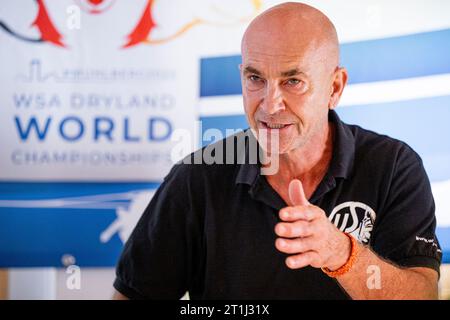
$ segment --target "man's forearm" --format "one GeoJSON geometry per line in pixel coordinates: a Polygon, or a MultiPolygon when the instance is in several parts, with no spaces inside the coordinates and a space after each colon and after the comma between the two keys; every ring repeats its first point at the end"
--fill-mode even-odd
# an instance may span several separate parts
{"type": "Polygon", "coordinates": [[[355,263],[349,272],[341,276],[337,277],[339,283],[353,299],[437,299],[437,272],[431,269],[425,268],[402,268],[395,265],[380,258],[372,251],[368,248],[358,244],[358,249],[359,253],[355,263]]]}

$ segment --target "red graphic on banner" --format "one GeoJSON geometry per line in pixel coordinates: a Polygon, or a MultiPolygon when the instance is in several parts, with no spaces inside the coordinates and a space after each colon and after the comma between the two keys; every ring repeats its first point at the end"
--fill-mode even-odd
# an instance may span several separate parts
{"type": "Polygon", "coordinates": [[[127,37],[129,41],[122,48],[126,48],[137,44],[146,41],[151,31],[156,25],[154,21],[152,16],[151,9],[153,4],[153,0],[149,0],[145,8],[142,16],[135,28],[127,37]]]}
{"type": "Polygon", "coordinates": [[[82,10],[90,14],[100,14],[111,8],[112,5],[114,4],[115,0],[76,0],[76,3],[80,6],[82,10]]]}
{"type": "MultiPolygon", "coordinates": [[[[162,38],[151,38],[150,35],[152,31],[157,25],[154,19],[153,14],[154,0],[146,0],[145,6],[138,22],[132,31],[126,37],[126,43],[120,46],[120,48],[129,48],[139,44],[155,45],[169,42],[179,37],[196,26],[201,24],[208,25],[230,26],[241,23],[248,20],[259,12],[262,5],[261,0],[251,0],[252,5],[254,12],[248,16],[238,16],[225,23],[221,23],[200,18],[197,17],[183,24],[177,31],[162,38]]],[[[63,42],[63,36],[55,26],[48,13],[48,10],[43,0],[35,0],[38,7],[38,12],[36,17],[31,26],[35,27],[39,30],[40,38],[34,38],[18,33],[6,23],[0,19],[0,28],[14,37],[21,40],[31,42],[47,42],[63,48],[67,48],[67,44],[63,42]]],[[[103,13],[111,8],[116,0],[73,0],[83,11],[89,14],[99,14],[103,13]]],[[[230,18],[228,14],[226,16],[230,18]]]]}
{"type": "Polygon", "coordinates": [[[66,46],[61,42],[62,36],[55,27],[50,19],[45,6],[42,0],[38,0],[38,12],[37,16],[35,20],[32,24],[32,26],[36,26],[39,30],[41,34],[42,41],[47,41],[59,46],[64,47],[66,46]]]}

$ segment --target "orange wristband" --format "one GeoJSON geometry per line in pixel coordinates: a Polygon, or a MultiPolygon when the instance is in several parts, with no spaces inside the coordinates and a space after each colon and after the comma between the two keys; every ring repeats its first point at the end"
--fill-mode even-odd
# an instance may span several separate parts
{"type": "Polygon", "coordinates": [[[357,243],[355,238],[349,234],[347,233],[343,233],[350,239],[351,243],[351,250],[350,255],[346,263],[338,269],[333,271],[332,271],[327,268],[321,268],[324,273],[333,278],[344,275],[344,274],[348,272],[354,264],[356,260],[357,254],[357,243]]]}

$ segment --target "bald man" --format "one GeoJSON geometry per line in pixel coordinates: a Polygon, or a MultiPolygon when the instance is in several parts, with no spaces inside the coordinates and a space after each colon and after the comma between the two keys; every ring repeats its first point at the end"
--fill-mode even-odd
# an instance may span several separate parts
{"type": "MultiPolygon", "coordinates": [[[[419,156],[403,142],[343,123],[334,111],[347,82],[347,71],[339,65],[339,49],[336,31],[330,20],[317,9],[298,3],[285,3],[267,10],[252,21],[243,36],[241,73],[244,108],[251,129],[215,144],[216,151],[233,152],[236,141],[245,136],[244,159],[250,158],[252,140],[258,142],[262,155],[257,162],[180,163],[174,166],[158,190],[126,244],[117,268],[116,298],[181,298],[187,290],[191,299],[437,299],[437,280],[442,255],[435,234],[436,221],[430,185],[419,156]],[[266,175],[261,172],[275,162],[278,169],[266,175]]],[[[204,155],[205,147],[187,158],[204,155]]]]}

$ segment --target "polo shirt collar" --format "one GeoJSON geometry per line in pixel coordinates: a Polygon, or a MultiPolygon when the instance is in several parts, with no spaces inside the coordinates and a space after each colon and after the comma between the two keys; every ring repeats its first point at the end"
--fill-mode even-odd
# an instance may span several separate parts
{"type": "Polygon", "coordinates": [[[334,110],[330,110],[329,115],[329,121],[335,124],[335,135],[333,149],[333,155],[329,170],[330,175],[335,178],[349,178],[352,172],[355,154],[355,138],[349,126],[342,122],[337,114],[334,110]]]}

